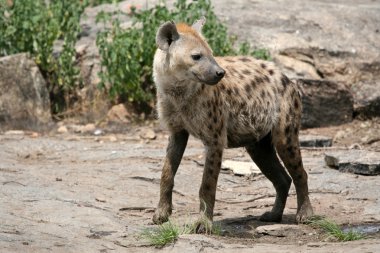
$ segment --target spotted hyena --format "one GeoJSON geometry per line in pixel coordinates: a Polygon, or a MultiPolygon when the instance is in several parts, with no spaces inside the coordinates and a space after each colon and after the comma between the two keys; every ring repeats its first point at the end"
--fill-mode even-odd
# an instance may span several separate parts
{"type": "MultiPolygon", "coordinates": [[[[292,179],[296,188],[298,205],[296,219],[300,223],[313,213],[308,194],[307,175],[303,167],[298,140],[301,112],[301,100],[297,86],[278,70],[273,63],[244,56],[214,57],[211,49],[201,34],[201,29],[206,19],[202,18],[191,26],[181,23],[166,22],[158,30],[156,37],[157,49],[154,59],[154,78],[157,89],[157,103],[159,118],[171,132],[161,178],[159,203],[153,218],[154,223],[166,222],[172,211],[172,194],[174,183],[174,177],[181,161],[190,134],[202,141],[206,148],[206,156],[202,182],[199,192],[201,219],[208,225],[212,224],[217,182],[224,148],[244,147],[265,176],[273,183],[276,191],[276,198],[272,210],[263,214],[260,219],[264,221],[281,221],[292,179]],[[278,159],[282,159],[290,177],[278,159]]],[[[204,231],[205,224],[199,221],[198,232],[204,231]]]]}

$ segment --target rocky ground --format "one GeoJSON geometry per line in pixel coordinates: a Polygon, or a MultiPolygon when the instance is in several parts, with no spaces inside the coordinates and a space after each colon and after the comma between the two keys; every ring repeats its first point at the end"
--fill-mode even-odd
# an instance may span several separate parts
{"type": "MultiPolygon", "coordinates": [[[[87,125],[88,132],[74,133],[73,126],[65,133],[40,134],[32,132],[8,131],[0,135],[0,161],[1,203],[0,212],[0,246],[3,252],[157,252],[214,252],[220,250],[224,252],[296,252],[377,252],[380,248],[380,203],[379,199],[380,177],[343,173],[325,165],[324,153],[339,150],[351,150],[344,146],[344,138],[352,138],[348,131],[340,140],[334,141],[333,147],[321,148],[303,148],[304,163],[309,176],[311,198],[316,214],[324,215],[342,225],[355,227],[361,224],[376,231],[367,235],[367,239],[354,242],[338,243],[330,239],[321,231],[306,225],[298,225],[294,223],[296,208],[295,189],[291,189],[283,220],[280,225],[260,222],[258,216],[271,208],[274,200],[274,191],[269,181],[258,172],[247,176],[238,176],[228,170],[223,170],[218,184],[215,220],[221,224],[222,232],[221,236],[191,235],[181,236],[177,242],[159,250],[150,246],[140,237],[142,230],[153,227],[151,220],[158,198],[160,172],[165,151],[167,133],[155,124],[149,126],[130,126],[125,133],[112,133],[106,129],[93,129],[87,125]]],[[[176,179],[173,219],[179,223],[195,220],[199,205],[197,196],[202,174],[203,148],[199,141],[191,138],[176,179]]],[[[224,160],[250,162],[244,149],[229,149],[224,156],[224,160]]],[[[369,144],[358,144],[364,150],[378,150],[379,142],[369,144]]],[[[354,126],[348,125],[330,131],[330,135],[354,126]]],[[[326,129],[314,129],[314,134],[326,133],[326,129]]],[[[309,129],[301,134],[311,134],[309,129]]]]}
{"type": "MultiPolygon", "coordinates": [[[[119,5],[105,5],[88,9],[81,23],[83,32],[76,48],[79,66],[85,83],[82,93],[83,110],[76,119],[57,123],[52,121],[45,99],[44,82],[34,63],[24,55],[5,57],[0,60],[0,85],[0,130],[0,252],[203,252],[380,252],[380,179],[379,175],[380,129],[380,59],[380,4],[379,0],[348,1],[300,0],[252,1],[248,0],[230,1],[223,0],[213,1],[217,15],[224,21],[232,33],[270,51],[273,59],[290,78],[306,83],[303,102],[306,116],[304,126],[319,127],[302,130],[301,140],[311,143],[332,143],[332,147],[306,147],[302,149],[305,167],[309,175],[311,198],[316,214],[324,215],[345,227],[352,227],[366,233],[366,239],[353,242],[336,242],[319,230],[306,225],[294,225],[296,208],[295,189],[291,189],[282,224],[259,223],[258,216],[270,209],[274,199],[274,191],[269,181],[259,173],[235,173],[230,170],[223,170],[218,185],[215,220],[221,224],[222,232],[221,236],[197,235],[183,235],[175,243],[159,249],[149,246],[140,236],[142,230],[155,227],[151,221],[158,198],[160,172],[168,134],[155,121],[133,126],[129,111],[121,104],[110,108],[104,97],[95,95],[98,81],[99,58],[95,43],[96,32],[102,29],[93,22],[99,10],[112,11],[116,9],[129,10],[130,4],[137,4],[139,9],[149,7],[159,1],[125,1],[119,5]],[[326,166],[325,153],[331,155],[339,170],[326,166]],[[41,129],[41,121],[45,132],[9,130],[22,128],[41,129]],[[350,173],[366,170],[374,175],[368,176],[350,173]],[[345,169],[345,163],[355,166],[360,170],[345,169]],[[317,141],[312,141],[315,135],[325,136],[317,141]],[[15,68],[9,68],[12,61],[15,68]]],[[[202,174],[203,148],[199,141],[191,138],[176,179],[173,219],[180,223],[195,219],[199,205],[197,196],[202,174]]],[[[226,150],[223,160],[247,164],[251,160],[242,149],[226,150]]],[[[131,25],[128,19],[123,21],[125,26],[131,25]]]]}

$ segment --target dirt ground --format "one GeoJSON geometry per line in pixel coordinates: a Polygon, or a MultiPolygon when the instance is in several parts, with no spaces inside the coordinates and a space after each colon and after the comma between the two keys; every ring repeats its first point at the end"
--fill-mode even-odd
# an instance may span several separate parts
{"type": "MultiPolygon", "coordinates": [[[[177,242],[160,249],[148,246],[139,236],[142,230],[153,227],[151,220],[159,196],[159,181],[168,133],[155,126],[133,126],[123,133],[111,133],[107,128],[101,136],[68,133],[64,134],[52,133],[48,134],[8,132],[0,135],[0,221],[0,252],[153,252],[157,251],[172,252],[237,252],[324,252],[380,252],[380,232],[367,234],[367,239],[354,242],[339,243],[333,241],[320,231],[305,225],[294,226],[296,207],[295,191],[292,187],[281,225],[276,235],[257,234],[256,227],[270,224],[258,221],[259,215],[270,209],[274,199],[274,190],[269,181],[261,175],[241,177],[224,170],[219,178],[215,211],[215,220],[221,224],[222,236],[191,235],[181,236],[177,242]],[[156,140],[144,140],[139,136],[149,128],[155,129],[156,140]]],[[[374,139],[380,128],[377,120],[362,122],[358,121],[338,127],[307,130],[302,133],[323,134],[336,138],[333,148],[306,148],[302,150],[305,167],[309,175],[311,199],[316,214],[324,215],[342,225],[354,227],[360,225],[378,228],[380,224],[380,176],[363,176],[339,172],[326,166],[324,162],[324,152],[328,149],[348,149],[351,144],[356,143],[356,148],[379,150],[380,143],[374,139]]],[[[174,208],[173,219],[178,222],[194,220],[199,206],[197,197],[202,175],[203,147],[199,141],[191,138],[176,178],[175,191],[173,198],[174,208]]],[[[251,161],[243,149],[230,149],[225,152],[224,159],[251,161]]]]}

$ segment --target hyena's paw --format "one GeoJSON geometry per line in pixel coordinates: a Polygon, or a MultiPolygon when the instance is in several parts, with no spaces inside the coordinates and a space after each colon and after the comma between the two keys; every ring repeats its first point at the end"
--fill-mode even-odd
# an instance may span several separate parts
{"type": "Polygon", "coordinates": [[[303,205],[302,205],[300,209],[297,213],[296,218],[296,222],[299,223],[303,223],[307,221],[314,213],[311,205],[309,201],[305,201],[303,205]]]}
{"type": "Polygon", "coordinates": [[[282,212],[278,212],[268,211],[270,212],[265,212],[264,214],[260,216],[259,220],[261,221],[268,222],[281,222],[282,218],[282,212]]]}
{"type": "Polygon", "coordinates": [[[201,217],[196,221],[194,225],[195,233],[200,234],[211,234],[213,230],[213,223],[210,219],[203,215],[201,215],[201,217]]]}
{"type": "Polygon", "coordinates": [[[157,208],[153,217],[153,219],[152,219],[154,224],[161,224],[168,221],[170,214],[169,212],[158,209],[157,208]]]}

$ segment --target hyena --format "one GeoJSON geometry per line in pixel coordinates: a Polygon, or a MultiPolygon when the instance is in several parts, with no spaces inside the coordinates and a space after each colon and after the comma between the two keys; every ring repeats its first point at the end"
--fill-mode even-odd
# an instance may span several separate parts
{"type": "Polygon", "coordinates": [[[273,63],[244,56],[214,57],[212,50],[202,35],[201,30],[205,22],[203,17],[191,26],[182,23],[176,24],[169,21],[160,26],[156,36],[157,50],[154,58],[153,71],[157,92],[157,105],[159,118],[167,127],[170,132],[169,142],[161,177],[159,202],[153,218],[154,223],[159,224],[167,221],[172,211],[172,194],[174,183],[174,177],[181,161],[190,134],[202,141],[206,149],[203,177],[199,192],[201,217],[198,223],[198,232],[204,232],[205,227],[212,224],[217,182],[224,148],[244,147],[265,176],[272,182],[276,191],[276,197],[272,210],[263,214],[260,219],[264,221],[280,222],[282,217],[292,179],[295,185],[297,196],[297,222],[301,222],[313,214],[308,194],[307,174],[303,167],[298,139],[301,113],[301,100],[297,86],[278,70],[273,63]],[[282,159],[290,177],[278,159],[282,159]]]}

